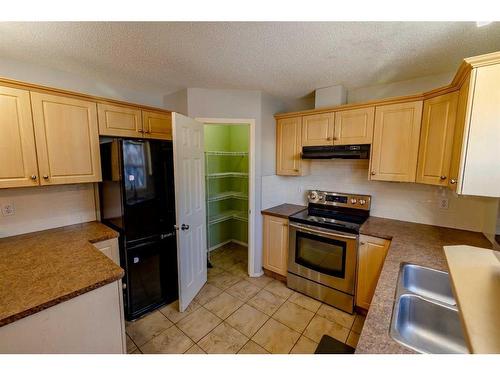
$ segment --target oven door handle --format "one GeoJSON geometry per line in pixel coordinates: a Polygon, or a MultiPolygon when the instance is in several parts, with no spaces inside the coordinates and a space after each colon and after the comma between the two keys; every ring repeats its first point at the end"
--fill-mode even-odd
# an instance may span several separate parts
{"type": "Polygon", "coordinates": [[[307,228],[299,225],[293,224],[289,224],[289,226],[303,232],[308,232],[313,234],[317,234],[330,237],[336,237],[348,239],[353,240],[357,240],[357,236],[352,236],[324,231],[318,230],[317,229],[307,228]]]}

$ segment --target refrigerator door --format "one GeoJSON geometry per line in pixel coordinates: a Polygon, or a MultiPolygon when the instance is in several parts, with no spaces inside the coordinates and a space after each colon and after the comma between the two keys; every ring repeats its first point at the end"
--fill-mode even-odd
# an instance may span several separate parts
{"type": "Polygon", "coordinates": [[[168,141],[123,140],[122,146],[123,160],[123,198],[125,229],[125,242],[131,243],[174,231],[175,219],[175,208],[172,143],[168,141]]]}
{"type": "Polygon", "coordinates": [[[126,286],[126,311],[127,319],[135,319],[144,313],[162,305],[176,300],[178,296],[176,240],[175,233],[173,233],[161,241],[151,241],[139,243],[135,246],[126,248],[126,261],[127,265],[126,286]]]}

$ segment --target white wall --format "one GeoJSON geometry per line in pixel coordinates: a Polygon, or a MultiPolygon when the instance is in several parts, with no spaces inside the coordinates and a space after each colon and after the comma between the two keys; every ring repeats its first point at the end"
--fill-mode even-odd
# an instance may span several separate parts
{"type": "Polygon", "coordinates": [[[498,200],[493,198],[465,197],[459,197],[447,189],[422,184],[408,183],[368,182],[368,160],[339,160],[311,161],[311,174],[307,176],[297,177],[267,176],[262,178],[263,189],[262,208],[267,208],[285,202],[306,205],[306,191],[313,189],[348,193],[367,194],[372,196],[371,216],[375,216],[407,221],[469,230],[490,233],[494,233],[496,223],[498,200]],[[449,210],[438,209],[438,202],[442,197],[449,198],[449,210]]]}
{"type": "Polygon", "coordinates": [[[0,206],[7,203],[14,203],[15,215],[9,216],[0,216],[0,238],[25,233],[96,220],[93,184],[76,184],[74,185],[66,185],[9,189],[0,189],[0,206]]]}

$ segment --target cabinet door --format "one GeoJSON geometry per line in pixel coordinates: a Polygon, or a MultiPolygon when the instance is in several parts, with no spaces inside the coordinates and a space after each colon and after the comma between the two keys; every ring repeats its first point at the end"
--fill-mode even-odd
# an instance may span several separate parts
{"type": "Polygon", "coordinates": [[[172,140],[172,115],[170,114],[146,111],[142,111],[142,117],[144,133],[147,138],[168,140],[172,140]]]}
{"type": "Polygon", "coordinates": [[[356,305],[365,309],[369,309],[370,304],[380,275],[390,242],[390,241],[383,239],[361,235],[359,245],[358,277],[357,280],[356,305]]]}
{"type": "Polygon", "coordinates": [[[288,249],[288,219],[281,218],[268,215],[264,215],[264,228],[263,267],[278,274],[285,276],[287,275],[288,249]]]}
{"type": "Polygon", "coordinates": [[[422,101],[412,102],[381,106],[376,107],[373,141],[372,145],[371,166],[370,179],[375,180],[388,181],[415,182],[415,178],[417,163],[422,107],[422,101]]]}
{"type": "Polygon", "coordinates": [[[303,163],[301,159],[301,117],[281,119],[277,121],[276,134],[276,170],[277,175],[284,175],[297,176],[302,174],[303,163]]]}
{"type": "Polygon", "coordinates": [[[456,118],[456,122],[453,140],[453,145],[450,166],[449,177],[447,180],[448,186],[451,190],[456,191],[460,180],[461,182],[461,172],[460,168],[464,139],[464,133],[468,107],[470,80],[470,73],[466,78],[459,91],[456,118]]]}
{"type": "Polygon", "coordinates": [[[95,243],[94,244],[95,247],[99,250],[105,255],[113,261],[119,266],[120,266],[120,262],[119,249],[118,241],[117,237],[112,239],[103,241],[95,243]]]}
{"type": "Polygon", "coordinates": [[[334,122],[335,118],[334,113],[327,113],[325,114],[303,116],[302,121],[302,146],[333,145],[334,129],[334,122]]]}
{"type": "Polygon", "coordinates": [[[370,144],[372,143],[375,108],[371,107],[365,108],[335,112],[335,130],[334,145],[340,145],[365,144],[370,144]]]}
{"type": "Polygon", "coordinates": [[[96,103],[77,99],[33,92],[31,94],[38,162],[42,185],[78,183],[96,182],[101,180],[101,174],[96,103]]]}
{"type": "Polygon", "coordinates": [[[0,87],[0,188],[6,188],[38,185],[38,173],[31,110],[29,91],[5,87],[0,87]]]}
{"type": "Polygon", "coordinates": [[[458,98],[458,92],[454,92],[424,101],[423,114],[420,137],[416,182],[435,185],[447,186],[448,182],[455,124],[458,98]]]}
{"type": "Polygon", "coordinates": [[[101,135],[124,137],[143,137],[143,130],[141,110],[137,108],[98,103],[99,133],[101,135]]]}

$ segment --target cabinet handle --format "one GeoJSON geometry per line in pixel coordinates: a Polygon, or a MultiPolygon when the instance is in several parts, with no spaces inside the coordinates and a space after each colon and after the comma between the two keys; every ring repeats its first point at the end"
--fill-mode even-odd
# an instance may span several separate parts
{"type": "Polygon", "coordinates": [[[143,133],[145,131],[141,129],[138,129],[138,130],[139,133],[143,133]]]}
{"type": "Polygon", "coordinates": [[[365,242],[360,242],[360,245],[365,245],[365,242]]]}
{"type": "Polygon", "coordinates": [[[294,172],[299,172],[299,169],[294,169],[294,172]]]}
{"type": "Polygon", "coordinates": [[[457,180],[455,179],[451,179],[450,182],[452,184],[456,184],[457,182],[457,180]]]}
{"type": "Polygon", "coordinates": [[[36,175],[32,175],[30,176],[31,180],[36,181],[37,180],[37,176],[36,175]]]}
{"type": "Polygon", "coordinates": [[[442,180],[444,180],[448,177],[444,176],[440,176],[441,181],[442,180]]]}
{"type": "Polygon", "coordinates": [[[330,141],[334,139],[335,138],[330,137],[327,137],[327,140],[330,141]]]}
{"type": "Polygon", "coordinates": [[[49,178],[49,176],[47,175],[43,175],[43,178],[46,180],[50,179],[49,178]]]}
{"type": "Polygon", "coordinates": [[[375,171],[371,171],[371,175],[375,175],[377,173],[375,171]]]}

